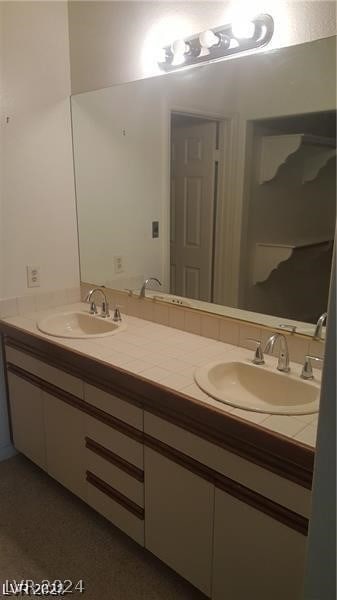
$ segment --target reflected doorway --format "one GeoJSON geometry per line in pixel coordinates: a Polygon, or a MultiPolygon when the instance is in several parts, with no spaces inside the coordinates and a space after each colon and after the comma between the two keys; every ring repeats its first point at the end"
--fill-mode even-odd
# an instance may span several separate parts
{"type": "Polygon", "coordinates": [[[220,121],[204,117],[173,112],[171,116],[171,159],[170,182],[170,293],[180,296],[211,302],[214,300],[215,221],[216,223],[219,164],[220,159],[219,144],[220,121]]]}

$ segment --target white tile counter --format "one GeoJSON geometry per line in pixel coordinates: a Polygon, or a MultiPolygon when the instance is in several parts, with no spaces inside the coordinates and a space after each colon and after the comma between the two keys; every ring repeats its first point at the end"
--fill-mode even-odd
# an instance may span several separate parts
{"type": "MultiPolygon", "coordinates": [[[[316,444],[318,414],[289,416],[285,415],[272,415],[238,409],[213,399],[200,390],[194,381],[193,373],[196,367],[218,360],[229,360],[252,361],[253,351],[189,333],[134,317],[122,315],[127,325],[127,329],[109,337],[79,340],[45,335],[38,330],[36,324],[38,319],[57,312],[76,310],[88,311],[88,304],[77,303],[3,319],[5,323],[58,345],[140,376],[151,381],[157,382],[171,390],[175,390],[185,395],[225,413],[230,414],[312,447],[316,444]]],[[[302,366],[292,362],[290,376],[298,379],[302,366]]],[[[266,368],[276,369],[277,358],[266,356],[266,368]]],[[[315,379],[319,381],[321,373],[315,369],[315,379]]]]}

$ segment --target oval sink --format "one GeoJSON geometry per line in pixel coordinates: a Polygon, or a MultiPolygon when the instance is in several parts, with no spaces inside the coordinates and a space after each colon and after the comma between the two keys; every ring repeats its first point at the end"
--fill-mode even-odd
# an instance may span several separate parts
{"type": "Polygon", "coordinates": [[[277,371],[270,371],[265,368],[241,362],[216,362],[197,368],[194,375],[197,385],[210,396],[220,401],[241,409],[272,414],[284,414],[291,415],[316,413],[319,408],[319,385],[315,382],[308,382],[277,371]]]}
{"type": "Polygon", "coordinates": [[[118,333],[126,328],[125,323],[114,323],[110,318],[104,319],[98,316],[80,312],[57,313],[44,318],[37,322],[37,328],[42,332],[51,336],[78,339],[83,338],[106,337],[118,333]]]}

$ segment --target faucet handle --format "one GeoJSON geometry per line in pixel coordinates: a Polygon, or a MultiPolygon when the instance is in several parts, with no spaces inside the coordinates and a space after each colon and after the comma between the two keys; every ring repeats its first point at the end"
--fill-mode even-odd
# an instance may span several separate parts
{"type": "MultiPolygon", "coordinates": [[[[97,307],[95,302],[93,301],[91,301],[90,304],[89,314],[93,315],[97,314],[98,310],[97,312],[97,307]]],[[[86,301],[88,302],[87,298],[86,301]]]]}
{"type": "Polygon", "coordinates": [[[121,306],[120,305],[116,305],[113,314],[113,321],[116,322],[121,322],[122,320],[122,318],[120,310],[121,306]]]}
{"type": "Polygon", "coordinates": [[[99,315],[103,318],[107,318],[110,317],[109,306],[109,305],[108,301],[104,301],[102,302],[101,311],[101,315],[99,315]]]}
{"type": "Polygon", "coordinates": [[[246,338],[246,341],[248,341],[252,342],[256,344],[256,348],[252,362],[257,365],[265,364],[264,356],[262,348],[262,341],[254,338],[246,338]]]}
{"type": "Polygon", "coordinates": [[[324,360],[319,357],[311,355],[306,355],[305,358],[303,367],[301,373],[300,377],[303,379],[314,379],[312,365],[311,361],[313,360],[321,362],[324,360]]]}

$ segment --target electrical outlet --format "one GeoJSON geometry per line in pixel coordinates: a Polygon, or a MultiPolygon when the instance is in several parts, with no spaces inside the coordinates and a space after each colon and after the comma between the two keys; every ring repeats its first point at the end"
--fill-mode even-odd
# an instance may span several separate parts
{"type": "Polygon", "coordinates": [[[123,263],[123,257],[121,256],[115,256],[114,259],[114,272],[117,274],[122,273],[124,272],[123,263]]]}
{"type": "Polygon", "coordinates": [[[31,288],[34,287],[40,287],[40,267],[38,266],[31,266],[27,265],[26,267],[27,275],[27,287],[31,288]]]}

